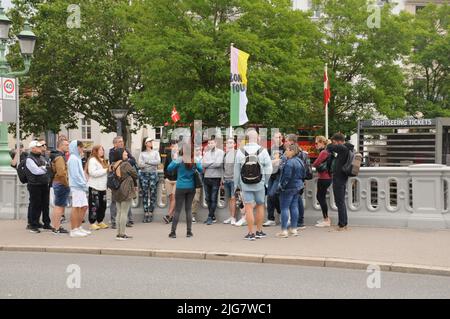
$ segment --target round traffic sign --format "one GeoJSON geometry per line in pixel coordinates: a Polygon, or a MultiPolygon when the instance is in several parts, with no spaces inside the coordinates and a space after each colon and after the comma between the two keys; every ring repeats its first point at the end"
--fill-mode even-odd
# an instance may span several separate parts
{"type": "Polygon", "coordinates": [[[4,86],[4,90],[7,94],[11,94],[13,93],[15,88],[14,86],[14,82],[11,80],[9,79],[5,81],[3,85],[4,86]]]}

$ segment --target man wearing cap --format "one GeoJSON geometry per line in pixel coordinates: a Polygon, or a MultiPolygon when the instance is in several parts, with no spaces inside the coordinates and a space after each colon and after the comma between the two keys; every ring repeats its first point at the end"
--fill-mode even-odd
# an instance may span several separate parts
{"type": "Polygon", "coordinates": [[[144,218],[143,221],[144,223],[148,223],[152,222],[153,218],[153,212],[156,205],[158,176],[157,170],[161,160],[159,152],[153,149],[152,138],[147,138],[144,140],[144,144],[138,160],[138,166],[140,169],[139,177],[140,179],[140,184],[143,195],[144,218]],[[149,194],[150,196],[150,203],[149,200],[149,194]]]}
{"type": "MultiPolygon", "coordinates": [[[[50,168],[48,163],[42,155],[43,149],[42,144],[37,141],[32,141],[29,145],[30,153],[26,161],[27,188],[30,195],[30,232],[35,233],[40,233],[39,226],[39,219],[44,209],[49,210],[49,172],[50,168]]],[[[44,220],[44,229],[52,230],[49,220],[44,220]]]]}

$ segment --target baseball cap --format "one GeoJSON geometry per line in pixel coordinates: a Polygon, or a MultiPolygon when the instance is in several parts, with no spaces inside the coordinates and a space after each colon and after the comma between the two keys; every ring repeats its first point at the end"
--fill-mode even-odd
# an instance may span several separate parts
{"type": "Polygon", "coordinates": [[[40,147],[43,145],[36,140],[33,141],[31,141],[29,145],[29,148],[40,147]]]}
{"type": "Polygon", "coordinates": [[[150,138],[150,137],[146,139],[145,142],[146,143],[153,141],[153,138],[150,138]]]}

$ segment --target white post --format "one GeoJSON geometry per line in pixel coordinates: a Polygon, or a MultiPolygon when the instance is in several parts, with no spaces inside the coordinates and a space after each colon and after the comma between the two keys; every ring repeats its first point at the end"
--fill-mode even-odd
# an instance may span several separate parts
{"type": "Polygon", "coordinates": [[[329,137],[328,126],[328,102],[325,106],[325,136],[328,140],[329,137]]]}
{"type": "MultiPolygon", "coordinates": [[[[20,153],[20,125],[19,121],[20,117],[19,112],[19,79],[17,76],[16,81],[16,151],[20,153]]],[[[16,182],[16,206],[14,217],[16,220],[19,219],[19,215],[20,205],[19,200],[20,184],[21,183],[17,175],[16,182]]],[[[17,164],[16,168],[17,168],[20,162],[20,156],[19,154],[17,164]]]]}

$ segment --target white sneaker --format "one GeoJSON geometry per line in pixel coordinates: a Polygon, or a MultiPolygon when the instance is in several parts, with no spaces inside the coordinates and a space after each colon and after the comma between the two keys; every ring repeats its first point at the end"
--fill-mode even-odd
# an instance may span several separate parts
{"type": "Polygon", "coordinates": [[[314,226],[319,227],[321,228],[324,227],[329,227],[331,226],[331,222],[329,222],[323,221],[319,223],[314,226]]]}
{"type": "Polygon", "coordinates": [[[78,229],[78,231],[79,231],[88,235],[90,235],[92,232],[83,228],[82,227],[81,225],[78,229]]]}
{"type": "Polygon", "coordinates": [[[233,216],[231,220],[231,225],[235,225],[236,224],[236,220],[233,216]]]}
{"type": "Polygon", "coordinates": [[[223,224],[230,224],[233,218],[231,217],[229,218],[224,221],[223,220],[223,224]]]}
{"type": "Polygon", "coordinates": [[[246,226],[247,224],[245,217],[242,218],[233,225],[240,227],[241,226],[246,226]]]}
{"type": "Polygon", "coordinates": [[[276,237],[281,238],[288,238],[288,231],[286,230],[284,230],[276,234],[276,237]]]}
{"type": "Polygon", "coordinates": [[[87,234],[80,231],[78,230],[80,229],[75,229],[70,231],[70,237],[74,237],[72,238],[79,237],[86,237],[87,235],[87,234]]]}
{"type": "Polygon", "coordinates": [[[276,222],[271,220],[267,220],[263,225],[264,227],[275,226],[276,226],[276,222]]]}
{"type": "Polygon", "coordinates": [[[291,229],[288,229],[289,236],[290,235],[295,237],[296,236],[298,236],[298,232],[297,229],[289,228],[291,229]]]}

